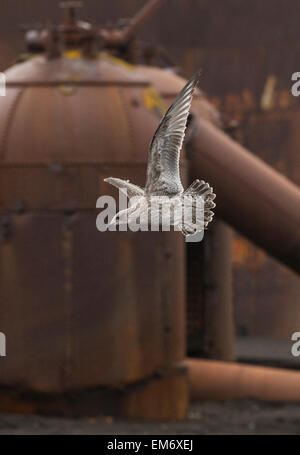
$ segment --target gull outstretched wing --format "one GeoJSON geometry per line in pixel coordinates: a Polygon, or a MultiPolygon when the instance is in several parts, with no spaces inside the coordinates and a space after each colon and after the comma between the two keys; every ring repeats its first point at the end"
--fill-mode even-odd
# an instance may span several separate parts
{"type": "Polygon", "coordinates": [[[183,144],[187,121],[194,91],[199,79],[200,73],[197,73],[184,87],[166,113],[155,133],[151,143],[148,159],[147,175],[145,193],[149,195],[174,195],[182,193],[183,189],[180,178],[179,165],[180,152],[183,144]]]}

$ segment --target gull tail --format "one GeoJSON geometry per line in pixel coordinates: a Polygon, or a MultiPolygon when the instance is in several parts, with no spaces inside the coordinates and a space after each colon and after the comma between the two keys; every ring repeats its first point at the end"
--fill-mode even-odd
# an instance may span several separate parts
{"type": "Polygon", "coordinates": [[[200,197],[203,199],[204,207],[204,218],[203,216],[204,224],[204,228],[206,228],[208,224],[212,221],[214,214],[212,210],[217,205],[213,202],[216,196],[213,192],[213,188],[207,183],[202,180],[201,181],[197,179],[190,186],[183,194],[184,197],[190,197],[193,199],[194,207],[196,207],[197,198],[200,197]]]}

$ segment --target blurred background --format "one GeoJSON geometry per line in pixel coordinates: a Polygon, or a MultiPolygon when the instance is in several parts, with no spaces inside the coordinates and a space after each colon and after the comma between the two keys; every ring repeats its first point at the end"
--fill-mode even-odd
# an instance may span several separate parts
{"type": "Polygon", "coordinates": [[[291,335],[300,330],[299,227],[295,213],[299,213],[300,160],[299,155],[299,100],[291,94],[291,75],[299,69],[299,2],[244,0],[165,0],[148,14],[125,43],[116,34],[133,24],[129,21],[149,2],[142,0],[86,0],[79,9],[79,2],[66,2],[61,9],[56,2],[3,0],[1,6],[0,29],[0,71],[7,71],[8,96],[0,99],[1,167],[1,215],[2,249],[0,289],[2,304],[0,327],[10,341],[8,355],[2,359],[0,411],[87,415],[91,413],[91,402],[96,403],[102,414],[134,418],[182,419],[186,415],[187,395],[185,357],[252,364],[298,370],[300,361],[291,355],[291,335]],[[95,226],[97,197],[112,191],[99,181],[109,174],[143,185],[147,146],[164,109],[198,68],[203,68],[199,92],[196,96],[183,159],[183,179],[187,185],[193,175],[208,181],[216,190],[216,220],[201,244],[183,244],[177,235],[142,235],[106,233],[103,241],[95,226]],[[163,414],[158,406],[138,407],[141,397],[156,401],[167,395],[163,414]],[[214,165],[207,164],[211,146],[208,139],[202,140],[202,118],[211,125],[205,133],[212,141],[214,165]],[[244,148],[275,170],[274,175],[260,162],[247,163],[244,148]],[[230,154],[232,140],[243,147],[230,154]],[[203,149],[203,160],[193,157],[203,149]],[[92,24],[91,29],[74,18],[92,24]],[[120,141],[112,139],[118,129],[120,141]],[[283,218],[291,221],[281,228],[283,218]],[[259,191],[255,194],[256,172],[259,191]],[[282,181],[277,172],[289,179],[282,181]]]}

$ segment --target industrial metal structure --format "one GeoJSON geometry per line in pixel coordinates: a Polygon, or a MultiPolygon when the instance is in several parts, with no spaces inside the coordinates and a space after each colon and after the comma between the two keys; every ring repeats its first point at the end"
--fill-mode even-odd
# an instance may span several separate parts
{"type": "MultiPolygon", "coordinates": [[[[67,2],[65,22],[59,27],[50,26],[27,36],[30,58],[7,70],[7,94],[0,107],[0,200],[1,222],[0,268],[1,328],[9,338],[9,348],[14,355],[3,359],[4,368],[0,373],[0,409],[64,412],[89,412],[94,405],[95,412],[138,418],[184,418],[188,402],[188,385],[184,361],[186,353],[186,283],[199,286],[192,295],[189,287],[188,312],[194,306],[200,307],[203,354],[233,360],[233,334],[231,275],[230,228],[218,221],[203,244],[187,246],[187,268],[185,264],[185,246],[179,233],[97,232],[96,227],[96,198],[104,194],[117,194],[102,178],[112,175],[142,184],[145,174],[148,145],[165,106],[171,102],[186,81],[172,72],[144,64],[149,52],[140,62],[135,33],[161,2],[152,0],[128,26],[100,30],[76,19],[74,9],[78,2],[67,2]],[[222,261],[215,261],[221,251],[222,261]]],[[[217,212],[220,217],[298,273],[300,264],[299,223],[300,190],[222,132],[220,115],[199,90],[193,103],[182,164],[184,182],[199,176],[211,183],[217,193],[217,212]]]]}
{"type": "Polygon", "coordinates": [[[0,109],[1,189],[1,274],[0,283],[1,305],[1,328],[8,336],[11,355],[4,359],[0,375],[0,384],[38,393],[62,395],[75,390],[79,392],[96,389],[101,397],[96,411],[139,417],[183,418],[187,405],[186,371],[182,365],[185,355],[184,246],[178,233],[99,233],[96,228],[96,202],[99,195],[117,194],[102,180],[109,175],[126,176],[140,183],[144,182],[148,145],[161,115],[162,106],[159,96],[148,80],[124,62],[105,54],[98,55],[85,54],[86,32],[90,28],[76,22],[69,23],[72,13],[60,29],[43,31],[46,55],[39,55],[7,70],[7,95],[0,109]],[[161,395],[159,406],[152,396],[158,388],[161,395]]]}

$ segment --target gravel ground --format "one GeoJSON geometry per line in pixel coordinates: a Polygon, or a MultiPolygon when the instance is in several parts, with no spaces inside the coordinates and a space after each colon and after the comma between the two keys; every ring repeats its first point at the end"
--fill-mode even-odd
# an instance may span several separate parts
{"type": "Polygon", "coordinates": [[[149,423],[114,421],[110,416],[105,419],[90,418],[78,419],[66,419],[35,416],[19,416],[4,414],[0,414],[0,434],[19,435],[49,435],[68,434],[93,435],[99,434],[110,435],[127,435],[158,434],[162,435],[177,434],[229,434],[233,435],[244,434],[256,435],[267,434],[295,434],[300,435],[300,404],[282,403],[265,403],[248,400],[235,402],[195,404],[191,406],[187,420],[183,422],[157,423],[149,423]]]}

